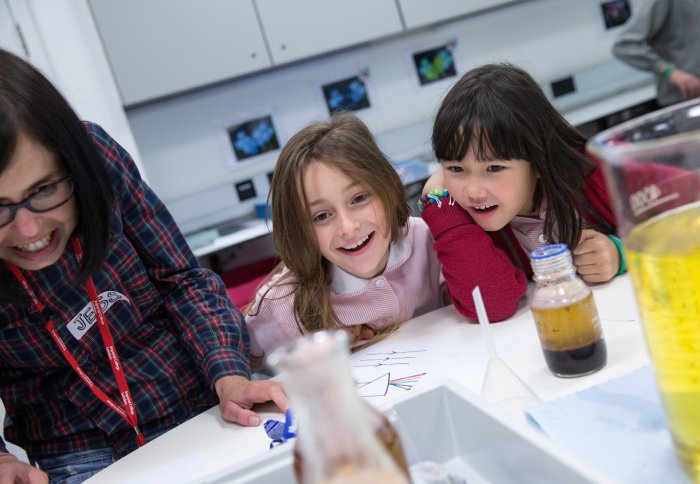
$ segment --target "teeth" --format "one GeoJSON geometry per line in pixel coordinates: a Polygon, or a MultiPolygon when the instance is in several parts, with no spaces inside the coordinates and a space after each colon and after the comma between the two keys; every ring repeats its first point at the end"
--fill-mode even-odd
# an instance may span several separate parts
{"type": "Polygon", "coordinates": [[[41,250],[47,247],[52,239],[52,235],[53,234],[49,233],[41,239],[35,242],[26,245],[22,245],[16,246],[21,250],[28,252],[36,252],[41,250]]]}
{"type": "Polygon", "coordinates": [[[477,210],[485,210],[495,206],[493,203],[492,205],[487,205],[475,206],[473,207],[477,210]]]}
{"type": "Polygon", "coordinates": [[[369,238],[369,235],[367,235],[361,240],[357,243],[353,245],[343,247],[343,249],[348,250],[352,250],[357,248],[366,243],[369,238]]]}

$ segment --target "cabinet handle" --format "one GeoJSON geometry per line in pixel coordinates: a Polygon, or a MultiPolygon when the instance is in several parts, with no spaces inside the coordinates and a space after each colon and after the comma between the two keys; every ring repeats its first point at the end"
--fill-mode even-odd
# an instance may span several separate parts
{"type": "Polygon", "coordinates": [[[286,46],[287,48],[286,44],[280,44],[280,49],[282,50],[286,50],[286,46]]]}
{"type": "Polygon", "coordinates": [[[251,52],[250,55],[251,58],[255,59],[257,57],[257,53],[255,52],[251,52]]]}

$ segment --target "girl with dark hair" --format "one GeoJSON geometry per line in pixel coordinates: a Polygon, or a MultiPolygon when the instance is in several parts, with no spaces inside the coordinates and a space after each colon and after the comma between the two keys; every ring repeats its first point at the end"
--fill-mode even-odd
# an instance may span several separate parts
{"type": "Polygon", "coordinates": [[[223,284],[214,273],[200,268],[164,205],[140,177],[132,158],[100,126],[81,122],[61,94],[32,65],[0,49],[0,394],[6,409],[4,437],[23,448],[42,471],[11,456],[0,439],[0,481],[45,482],[46,472],[53,482],[80,482],[139,446],[219,402],[224,418],[245,425],[258,425],[259,417],[249,409],[255,402],[271,400],[285,407],[285,397],[277,382],[249,382],[248,337],[241,314],[229,301],[223,284]]]}
{"type": "Polygon", "coordinates": [[[303,334],[330,328],[346,328],[360,341],[388,331],[399,323],[442,306],[440,269],[428,228],[420,218],[411,217],[400,178],[379,148],[367,127],[351,112],[333,115],[330,121],[313,123],[294,135],[283,148],[277,161],[270,190],[273,238],[282,261],[262,286],[247,313],[246,320],[251,336],[251,355],[257,360],[303,334]]]}
{"type": "Polygon", "coordinates": [[[537,247],[559,242],[567,243],[571,249],[577,270],[586,282],[605,282],[626,270],[620,240],[615,236],[616,224],[600,167],[585,154],[586,139],[561,116],[529,74],[513,65],[499,64],[478,67],[465,74],[450,90],[439,107],[433,130],[433,150],[442,167],[428,181],[419,205],[424,208],[421,215],[431,229],[450,295],[457,309],[472,320],[477,317],[471,293],[475,286],[479,286],[489,318],[495,322],[513,315],[532,275],[528,254],[537,247]]]}

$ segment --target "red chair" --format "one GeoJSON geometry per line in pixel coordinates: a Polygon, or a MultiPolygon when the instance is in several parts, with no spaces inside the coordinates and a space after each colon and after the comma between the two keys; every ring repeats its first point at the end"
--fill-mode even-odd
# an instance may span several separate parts
{"type": "Polygon", "coordinates": [[[254,299],[257,288],[264,279],[281,260],[276,257],[271,257],[247,265],[236,268],[221,274],[221,276],[226,286],[228,294],[233,304],[242,310],[254,299]]]}

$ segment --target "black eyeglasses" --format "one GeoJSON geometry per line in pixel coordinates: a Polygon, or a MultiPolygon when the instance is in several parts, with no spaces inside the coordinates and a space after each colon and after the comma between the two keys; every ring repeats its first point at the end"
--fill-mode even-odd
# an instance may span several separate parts
{"type": "Polygon", "coordinates": [[[38,187],[37,191],[17,204],[0,205],[0,228],[5,226],[13,221],[18,210],[22,208],[26,208],[35,213],[41,213],[53,210],[64,204],[72,197],[74,189],[73,177],[67,176],[55,182],[49,183],[38,187]]]}

